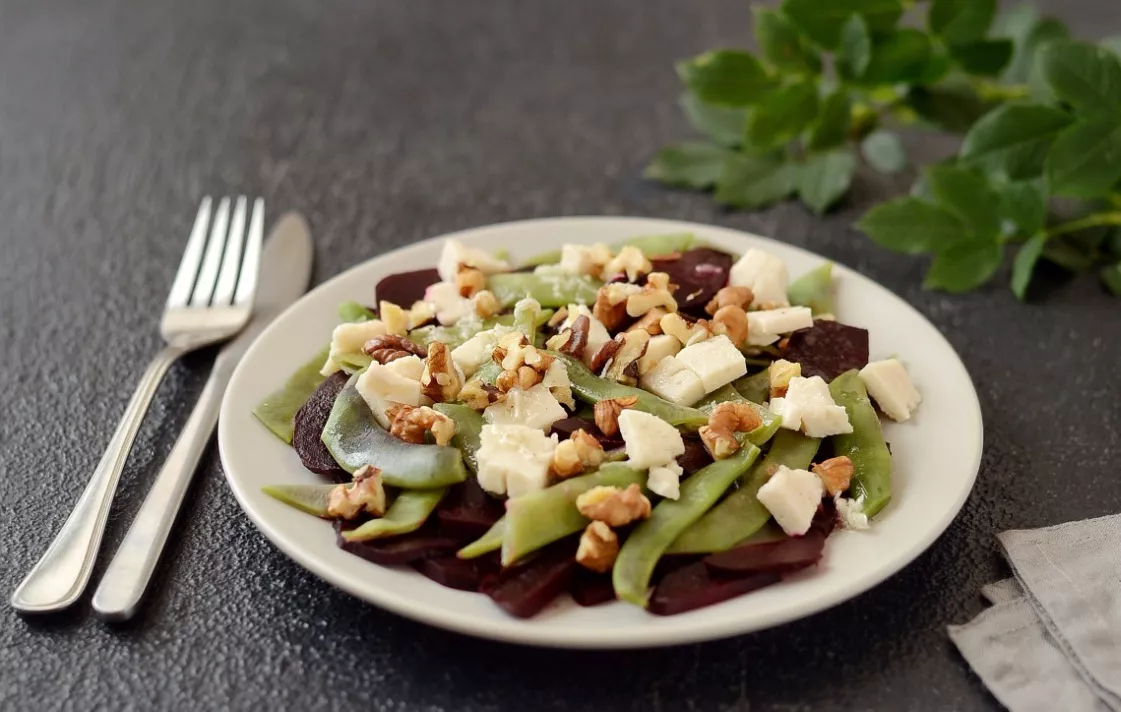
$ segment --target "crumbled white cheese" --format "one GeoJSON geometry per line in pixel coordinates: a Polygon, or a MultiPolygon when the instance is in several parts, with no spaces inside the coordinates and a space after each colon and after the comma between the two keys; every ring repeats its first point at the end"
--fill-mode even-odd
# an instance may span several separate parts
{"type": "Polygon", "coordinates": [[[644,376],[654,369],[661,362],[677,354],[682,348],[681,342],[674,336],[667,334],[658,334],[650,338],[646,345],[646,349],[643,355],[639,360],[638,368],[640,376],[644,376]]]}
{"type": "Polygon", "coordinates": [[[492,359],[493,351],[501,335],[497,329],[487,329],[476,334],[451,351],[451,357],[453,361],[467,377],[472,376],[483,364],[492,359]]]}
{"type": "Polygon", "coordinates": [[[363,322],[339,324],[333,331],[331,341],[328,358],[321,370],[321,375],[328,376],[340,370],[338,363],[340,357],[346,354],[359,354],[366,342],[378,336],[383,336],[388,333],[385,324],[379,320],[374,319],[363,322]]]}
{"type": "Polygon", "coordinates": [[[488,424],[483,426],[480,437],[481,446],[477,452],[478,469],[477,479],[482,489],[495,494],[507,494],[514,497],[544,488],[548,485],[549,464],[558,441],[556,435],[546,436],[540,429],[518,424],[488,424]]]}
{"type": "Polygon", "coordinates": [[[473,267],[488,275],[496,273],[509,271],[510,267],[508,263],[480,249],[467,247],[457,239],[446,239],[437,267],[437,271],[444,282],[454,282],[461,266],[473,267]]]}
{"type": "Polygon", "coordinates": [[[471,299],[461,296],[459,289],[453,282],[440,282],[429,286],[426,290],[424,299],[431,307],[441,325],[452,325],[464,318],[475,314],[474,305],[471,299]]]}
{"type": "Polygon", "coordinates": [[[747,366],[744,356],[726,335],[720,335],[686,347],[673,358],[688,367],[701,379],[705,392],[709,393],[746,374],[747,366]]]}
{"type": "Polygon", "coordinates": [[[652,492],[668,499],[677,500],[680,496],[680,479],[683,474],[683,468],[675,461],[668,464],[651,467],[648,473],[647,488],[652,492]]]}
{"type": "Polygon", "coordinates": [[[565,362],[560,359],[555,359],[545,372],[541,385],[545,386],[558,402],[574,410],[576,406],[571,389],[571,383],[565,362]]]}
{"type": "Polygon", "coordinates": [[[864,499],[862,495],[855,499],[849,499],[839,495],[834,498],[837,517],[843,528],[855,530],[865,530],[870,528],[869,520],[863,509],[864,499]]]}
{"type": "Polygon", "coordinates": [[[802,430],[807,436],[820,438],[832,435],[852,433],[852,428],[846,410],[835,403],[824,380],[819,376],[808,378],[798,376],[790,379],[785,397],[775,398],[770,401],[769,407],[772,413],[782,418],[782,427],[794,430],[802,430]]]}
{"type": "Polygon", "coordinates": [[[564,244],[561,249],[561,258],[558,266],[561,271],[571,274],[599,277],[601,271],[604,265],[611,260],[613,256],[609,247],[601,242],[593,245],[564,244]]]}
{"type": "Polygon", "coordinates": [[[685,447],[681,434],[675,427],[658,417],[635,409],[624,409],[618,416],[619,429],[624,441],[629,462],[636,468],[644,469],[657,466],[667,465],[685,452],[685,447]]]}
{"type": "Polygon", "coordinates": [[[753,306],[768,304],[778,306],[788,306],[787,288],[789,281],[789,273],[782,260],[758,248],[751,248],[731,267],[729,274],[729,284],[733,286],[743,286],[751,288],[753,295],[753,306]]]}
{"type": "Polygon", "coordinates": [[[493,424],[519,424],[545,431],[556,421],[565,418],[567,414],[558,401],[544,384],[540,383],[527,390],[516,388],[511,389],[503,401],[489,406],[483,412],[485,422],[493,424]]]}
{"type": "Polygon", "coordinates": [[[771,477],[758,491],[757,498],[774,517],[776,521],[789,536],[803,536],[808,530],[820,504],[824,491],[823,484],[817,475],[806,470],[790,469],[784,465],[779,467],[771,477]]]}
{"type": "Polygon", "coordinates": [[[699,376],[673,356],[664,359],[658,363],[640,379],[640,387],[664,399],[679,405],[689,406],[701,399],[705,394],[704,386],[699,376]]]}
{"type": "Polygon", "coordinates": [[[357,380],[355,386],[357,391],[366,402],[382,427],[388,427],[389,423],[384,412],[394,403],[416,406],[421,405],[421,386],[418,380],[405,377],[387,366],[374,362],[368,368],[357,380]]]}
{"type": "Polygon", "coordinates": [[[807,307],[785,307],[771,310],[753,311],[747,314],[749,333],[748,344],[753,345],[766,345],[778,340],[779,335],[786,334],[804,328],[813,327],[813,318],[811,309],[807,307]]]}
{"type": "Polygon", "coordinates": [[[884,413],[894,420],[900,422],[907,421],[921,401],[921,395],[914,386],[903,364],[895,358],[871,362],[863,367],[859,374],[869,394],[876,402],[884,413]]]}
{"type": "Polygon", "coordinates": [[[590,322],[587,342],[582,359],[585,364],[589,364],[596,353],[606,342],[612,339],[610,334],[602,322],[595,318],[587,306],[580,304],[569,304],[567,308],[567,316],[561,325],[561,329],[569,328],[579,316],[587,316],[590,322]]]}
{"type": "Polygon", "coordinates": [[[410,355],[389,362],[385,367],[394,373],[405,378],[418,381],[420,380],[424,369],[425,362],[416,355],[410,355]]]}

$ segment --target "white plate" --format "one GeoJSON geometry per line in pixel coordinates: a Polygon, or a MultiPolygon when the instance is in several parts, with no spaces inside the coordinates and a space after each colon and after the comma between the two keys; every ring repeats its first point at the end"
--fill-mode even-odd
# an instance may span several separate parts
{"type": "MultiPolygon", "coordinates": [[[[226,476],[239,503],[264,535],[299,564],[345,591],[391,611],[433,625],[482,637],[542,646],[604,648],[629,648],[679,644],[731,636],[770,627],[826,609],[876,585],[919,556],[948,526],[969,494],[978,470],[982,448],[982,424],[978,400],[966,370],[950,345],[918,312],[883,287],[839,264],[835,270],[838,318],[869,330],[872,359],[896,355],[904,360],[925,400],[907,424],[885,424],[895,461],[894,497],[868,532],[840,532],[829,539],[822,565],[774,586],[711,607],[671,617],[657,617],[621,602],[583,609],[565,597],[531,620],[510,618],[483,595],[444,588],[409,569],[381,567],[337,549],[331,524],[297,511],[261,493],[261,486],[274,483],[315,483],[321,480],[303,468],[294,452],[253,419],[252,408],[329,340],[338,304],[345,300],[372,301],[374,284],[386,274],[434,266],[442,243],[436,238],[383,255],[343,273],[306,295],[264,331],[239,364],[225,396],[219,424],[219,443],[226,476]]],[[[450,235],[486,250],[508,249],[516,260],[572,242],[610,242],[638,235],[687,231],[736,253],[757,245],[784,259],[795,277],[819,265],[824,260],[804,250],[758,236],[713,226],[655,219],[582,217],[524,221],[473,229],[450,235]]]]}

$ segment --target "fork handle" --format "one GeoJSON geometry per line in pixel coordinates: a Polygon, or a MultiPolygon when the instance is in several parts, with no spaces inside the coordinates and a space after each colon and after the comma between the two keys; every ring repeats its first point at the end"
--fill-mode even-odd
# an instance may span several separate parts
{"type": "Polygon", "coordinates": [[[223,394],[236,360],[229,364],[220,356],[191,414],[126,535],[101,579],[92,601],[95,613],[105,621],[123,621],[133,617],[147,588],[198,464],[217,422],[223,394]]]}
{"type": "Polygon", "coordinates": [[[81,595],[90,577],[118,481],[142,420],[163,377],[169,368],[187,350],[176,346],[166,346],[147,367],[106,450],[78,502],[44,555],[12,594],[11,605],[19,611],[27,613],[47,613],[61,610],[73,604],[81,595]]]}

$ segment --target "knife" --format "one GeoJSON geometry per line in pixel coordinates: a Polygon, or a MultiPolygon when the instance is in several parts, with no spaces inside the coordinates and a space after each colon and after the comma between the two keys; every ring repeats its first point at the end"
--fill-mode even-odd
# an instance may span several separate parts
{"type": "Polygon", "coordinates": [[[310,279],[313,251],[309,227],[300,214],[288,213],[276,223],[263,247],[258,289],[251,321],[241,333],[221,349],[202,393],[130,528],[108,567],[91,601],[96,614],[106,621],[122,621],[131,618],[136,612],[156,566],[196,468],[216,425],[223,395],[234,369],[250,345],[268,324],[306,291],[310,279]]]}

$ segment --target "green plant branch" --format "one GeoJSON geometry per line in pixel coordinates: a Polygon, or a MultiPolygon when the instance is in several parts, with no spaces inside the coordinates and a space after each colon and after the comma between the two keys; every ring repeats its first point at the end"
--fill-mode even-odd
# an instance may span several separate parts
{"type": "Polygon", "coordinates": [[[1044,235],[1049,239],[1057,236],[1071,233],[1095,227],[1110,226],[1121,226],[1121,211],[1112,211],[1092,214],[1081,218],[1056,225],[1044,230],[1044,235]]]}

